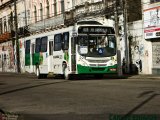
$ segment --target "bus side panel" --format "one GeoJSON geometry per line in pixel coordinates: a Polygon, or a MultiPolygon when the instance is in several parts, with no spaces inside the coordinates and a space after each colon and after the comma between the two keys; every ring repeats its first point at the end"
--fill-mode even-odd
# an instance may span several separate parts
{"type": "Polygon", "coordinates": [[[53,60],[54,58],[53,63],[53,70],[55,74],[63,74],[62,64],[64,60],[64,55],[63,51],[55,51],[53,54],[53,60]]]}

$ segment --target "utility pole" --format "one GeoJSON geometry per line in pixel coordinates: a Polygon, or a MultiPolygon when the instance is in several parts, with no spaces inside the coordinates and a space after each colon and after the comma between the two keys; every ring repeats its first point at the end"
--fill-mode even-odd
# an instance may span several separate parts
{"type": "Polygon", "coordinates": [[[117,62],[118,72],[118,76],[122,76],[122,70],[121,57],[120,44],[119,31],[119,25],[118,12],[118,3],[117,5],[118,1],[116,0],[114,2],[114,6],[115,10],[114,11],[115,25],[115,30],[117,42],[117,60],[118,64],[117,62]]]}
{"type": "Polygon", "coordinates": [[[127,1],[125,0],[123,0],[123,12],[124,24],[123,22],[124,26],[124,32],[125,46],[125,56],[126,68],[125,72],[128,73],[130,73],[130,63],[129,50],[128,38],[127,29],[127,1]]]}
{"type": "Polygon", "coordinates": [[[17,72],[20,73],[21,72],[20,69],[20,61],[19,48],[18,34],[18,29],[17,16],[17,6],[16,1],[18,0],[14,0],[14,9],[15,13],[14,17],[15,25],[15,39],[16,53],[16,60],[17,72]]]}

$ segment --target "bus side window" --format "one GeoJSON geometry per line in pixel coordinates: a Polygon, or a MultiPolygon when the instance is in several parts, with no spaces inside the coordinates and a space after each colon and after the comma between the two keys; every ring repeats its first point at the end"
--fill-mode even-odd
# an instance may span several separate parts
{"type": "Polygon", "coordinates": [[[47,47],[48,37],[42,37],[41,40],[41,50],[39,51],[43,52],[46,52],[47,51],[47,47]]]}
{"type": "Polygon", "coordinates": [[[56,34],[54,37],[54,51],[60,51],[62,48],[62,34],[56,34]]]}
{"type": "Polygon", "coordinates": [[[53,55],[53,41],[49,41],[49,55],[53,55]]]}
{"type": "Polygon", "coordinates": [[[25,49],[25,54],[30,54],[30,40],[27,40],[25,46],[26,44],[25,49]]]}
{"type": "Polygon", "coordinates": [[[63,32],[63,39],[62,46],[63,50],[68,50],[69,46],[69,32],[65,32],[64,34],[63,32]]]}
{"type": "Polygon", "coordinates": [[[39,53],[40,52],[41,44],[41,40],[42,39],[38,38],[36,39],[35,52],[35,53],[39,53]]]}

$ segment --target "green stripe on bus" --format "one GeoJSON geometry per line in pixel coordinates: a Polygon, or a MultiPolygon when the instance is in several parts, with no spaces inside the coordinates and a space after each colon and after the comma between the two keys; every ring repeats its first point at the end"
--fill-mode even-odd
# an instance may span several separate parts
{"type": "Polygon", "coordinates": [[[102,67],[97,67],[83,66],[78,64],[77,67],[78,74],[93,74],[95,73],[99,74],[97,73],[102,74],[106,74],[109,73],[107,74],[112,73],[117,73],[117,65],[102,67]]]}

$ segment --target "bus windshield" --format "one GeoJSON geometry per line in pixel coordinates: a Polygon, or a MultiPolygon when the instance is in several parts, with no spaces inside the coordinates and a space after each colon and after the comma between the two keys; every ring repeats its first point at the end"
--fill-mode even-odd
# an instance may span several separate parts
{"type": "Polygon", "coordinates": [[[114,35],[110,35],[106,36],[102,35],[97,36],[93,35],[91,36],[90,34],[89,36],[81,35],[82,36],[78,36],[78,51],[80,55],[87,57],[107,57],[114,56],[116,53],[116,40],[114,35]]]}

